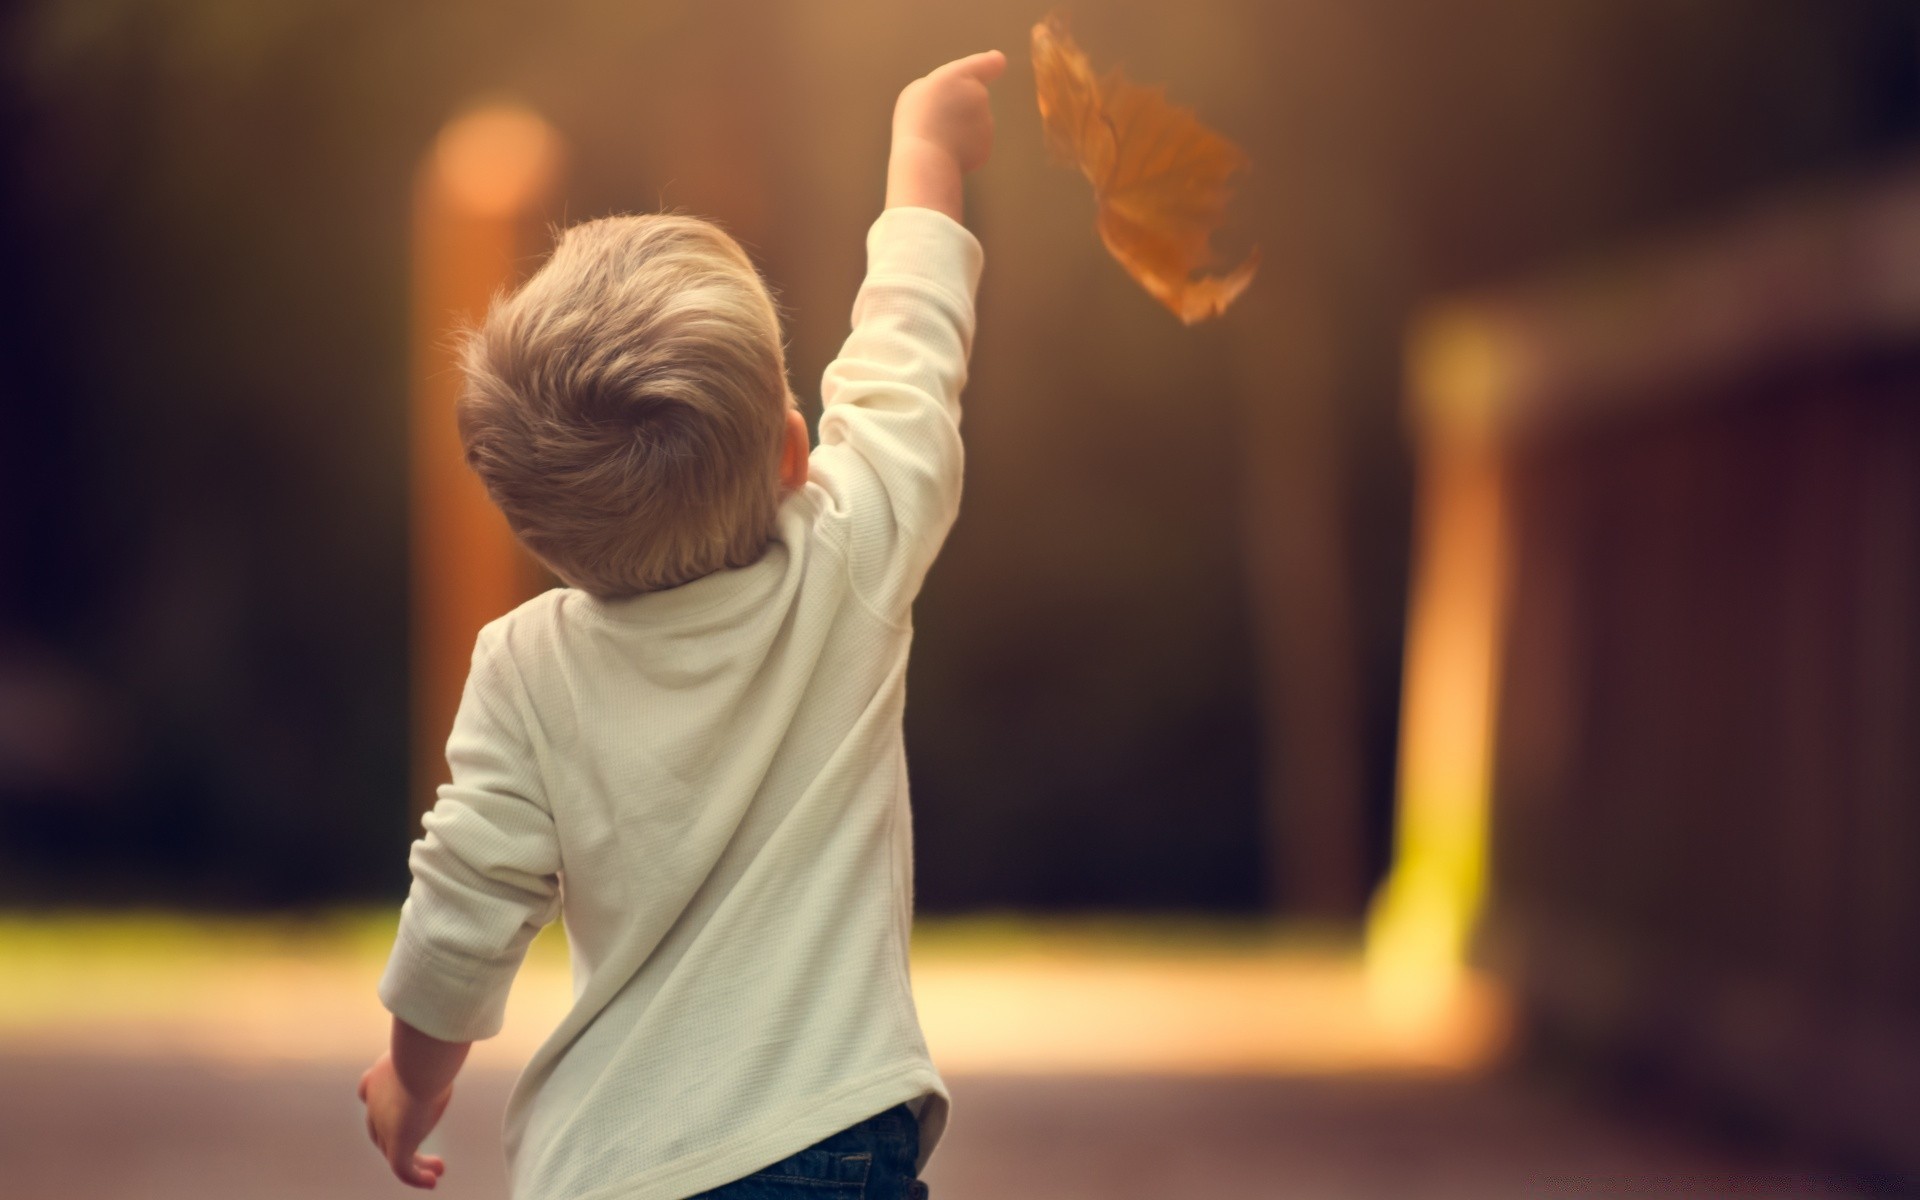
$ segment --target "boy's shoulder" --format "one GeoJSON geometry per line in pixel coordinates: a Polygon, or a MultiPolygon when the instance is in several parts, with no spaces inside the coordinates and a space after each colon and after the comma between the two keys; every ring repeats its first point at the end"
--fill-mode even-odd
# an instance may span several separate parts
{"type": "Polygon", "coordinates": [[[554,586],[526,600],[507,612],[489,621],[480,628],[475,640],[474,657],[476,667],[488,659],[502,656],[512,659],[516,649],[525,649],[528,640],[550,634],[561,621],[568,619],[564,614],[569,607],[577,607],[577,599],[585,594],[567,586],[554,586]]]}
{"type": "Polygon", "coordinates": [[[569,606],[571,598],[585,595],[576,589],[563,585],[556,585],[535,595],[484,625],[479,633],[482,641],[503,637],[516,628],[550,622],[569,606]]]}

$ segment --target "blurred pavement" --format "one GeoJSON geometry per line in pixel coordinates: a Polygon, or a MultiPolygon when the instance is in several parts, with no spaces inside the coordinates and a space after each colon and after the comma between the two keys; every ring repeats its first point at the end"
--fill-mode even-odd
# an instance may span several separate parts
{"type": "MultiPolygon", "coordinates": [[[[964,1076],[954,1079],[955,1122],[927,1174],[935,1200],[1190,1200],[1219,1197],[1298,1197],[1307,1200],[1532,1200],[1556,1197],[1767,1197],[1802,1200],[1858,1196],[1782,1166],[1743,1164],[1654,1130],[1614,1125],[1532,1085],[1461,1077],[1359,1076],[1307,1078],[964,1076]]],[[[366,1140],[353,1089],[360,1068],[346,1063],[249,1066],[192,1059],[117,1060],[16,1054],[0,1057],[0,1159],[10,1200],[329,1200],[414,1194],[388,1176],[366,1140]]],[[[496,1129],[513,1074],[491,1067],[463,1080],[434,1147],[450,1161],[440,1193],[452,1200],[502,1200],[506,1195],[496,1129]]]]}
{"type": "MultiPolygon", "coordinates": [[[[1865,1195],[1822,1183],[1789,1163],[1744,1160],[1643,1120],[1625,1124],[1539,1085],[1489,1074],[1504,1028],[1497,997],[1484,993],[1449,1029],[1397,1035],[1369,1016],[1364,974],[1351,942],[1256,923],[923,922],[915,937],[914,980],[930,1045],[955,1091],[955,1119],[927,1175],[939,1200],[1176,1200],[1221,1197],[1300,1197],[1306,1200],[1533,1200],[1540,1197],[1768,1197],[1807,1200],[1865,1195]]],[[[284,922],[127,915],[0,919],[0,1196],[8,1200],[318,1200],[407,1195],[367,1145],[354,1083],[384,1042],[386,1022],[372,991],[392,930],[391,912],[284,922]]],[[[515,1072],[570,1002],[563,938],[539,938],[516,985],[503,1035],[478,1045],[432,1148],[450,1161],[440,1193],[456,1200],[506,1197],[498,1128],[515,1072]]]]}

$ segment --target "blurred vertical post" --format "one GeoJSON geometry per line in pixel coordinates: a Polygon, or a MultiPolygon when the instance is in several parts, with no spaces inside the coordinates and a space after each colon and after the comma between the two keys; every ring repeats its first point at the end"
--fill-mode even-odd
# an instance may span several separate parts
{"type": "Polygon", "coordinates": [[[1413,574],[1406,639],[1394,861],[1371,915],[1366,959],[1373,1004],[1382,1021],[1409,1034],[1431,1034],[1461,1016],[1467,948],[1486,893],[1488,822],[1509,549],[1502,469],[1494,438],[1494,404],[1507,390],[1516,359],[1494,323],[1466,310],[1439,313],[1416,329],[1407,356],[1418,452],[1413,574]]]}
{"type": "Polygon", "coordinates": [[[443,754],[479,628],[523,600],[538,586],[539,569],[519,546],[463,459],[454,418],[460,377],[454,354],[456,331],[481,319],[492,296],[515,281],[522,262],[534,248],[538,222],[557,180],[561,157],[560,138],[544,120],[523,108],[497,105],[474,109],[448,123],[436,138],[416,175],[413,216],[411,402],[410,430],[412,763],[410,797],[415,817],[430,807],[437,785],[447,778],[443,754]]]}
{"type": "Polygon", "coordinates": [[[1265,872],[1269,902],[1276,913],[1349,921],[1364,911],[1369,884],[1362,676],[1357,639],[1353,567],[1345,548],[1349,531],[1340,497],[1348,469],[1333,415],[1339,410],[1338,366],[1317,268],[1304,256],[1296,256],[1297,268],[1277,273],[1286,279],[1242,298],[1242,319],[1235,323],[1246,377],[1268,379],[1290,402],[1276,405],[1265,390],[1245,391],[1239,411],[1244,552],[1263,705],[1265,872]]]}

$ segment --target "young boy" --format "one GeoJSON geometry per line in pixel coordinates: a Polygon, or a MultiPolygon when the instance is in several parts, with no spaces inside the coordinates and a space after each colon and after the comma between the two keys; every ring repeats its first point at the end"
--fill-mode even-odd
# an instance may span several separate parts
{"type": "Polygon", "coordinates": [[[850,338],[825,375],[817,450],[787,386],[776,310],[743,251],[711,224],[672,215],[607,218],[567,230],[549,261],[519,292],[498,302],[467,345],[460,425],[469,460],[523,542],[571,586],[538,597],[482,630],[447,752],[452,774],[409,857],[414,879],[379,995],[394,1017],[391,1048],[360,1080],[370,1135],[402,1182],[433,1188],[445,1164],[416,1151],[440,1117],[471,1041],[498,1032],[508,989],[531,937],[558,912],[569,930],[576,1004],[529,1064],[508,1105],[505,1136],[515,1195],[525,1200],[925,1196],[916,1177],[946,1122],[948,1095],[925,1049],[907,979],[912,849],[901,727],[912,601],[957,511],[962,461],[957,408],[970,348],[981,249],[961,224],[962,175],[987,160],[993,135],[986,87],[1006,66],[993,51],[949,63],[906,87],[895,108],[885,211],[873,226],[850,338]]]}

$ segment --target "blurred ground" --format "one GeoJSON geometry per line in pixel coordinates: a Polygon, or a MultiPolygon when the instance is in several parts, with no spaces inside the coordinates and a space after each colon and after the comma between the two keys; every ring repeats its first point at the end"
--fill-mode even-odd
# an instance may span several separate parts
{"type": "MultiPolygon", "coordinates": [[[[1755,1196],[1803,1199],[1857,1195],[1782,1162],[1751,1161],[1656,1128],[1602,1116],[1539,1084],[1486,1073],[1480,1066],[1498,1044],[1498,1007],[1484,1003],[1445,1038],[1394,1038],[1367,1019],[1357,958],[1338,942],[1234,926],[965,924],[930,926],[916,944],[916,976],[931,1044],[954,1085],[956,1121],[927,1175],[937,1197],[1009,1200],[1185,1200],[1189,1197],[1425,1198],[1755,1196]]],[[[300,1200],[406,1194],[367,1148],[352,1085],[380,1042],[385,1020],[370,996],[389,919],[349,917],[298,926],[115,919],[0,922],[0,1160],[9,1200],[207,1200],[261,1196],[300,1200]]],[[[447,1197],[505,1197],[496,1131],[516,1064],[566,1002],[564,947],[554,937],[535,947],[502,1036],[479,1048],[433,1147],[450,1158],[447,1197]]]]}
{"type": "MultiPolygon", "coordinates": [[[[1192,1200],[1219,1197],[1299,1197],[1308,1200],[1536,1200],[1543,1197],[1772,1197],[1800,1200],[1856,1195],[1787,1168],[1738,1162],[1657,1132],[1612,1125],[1530,1085],[1458,1077],[1025,1077],[965,1075],[953,1079],[956,1121],[927,1175],[937,1200],[1192,1200]]],[[[348,1063],[242,1066],[190,1058],[123,1061],[14,1055],[0,1059],[0,1156],[12,1200],[219,1200],[244,1197],[315,1200],[407,1194],[367,1147],[351,1089],[361,1067],[348,1063]]],[[[513,1074],[491,1067],[463,1080],[435,1147],[451,1164],[440,1194],[477,1200],[506,1197],[495,1130],[513,1074]]]]}

